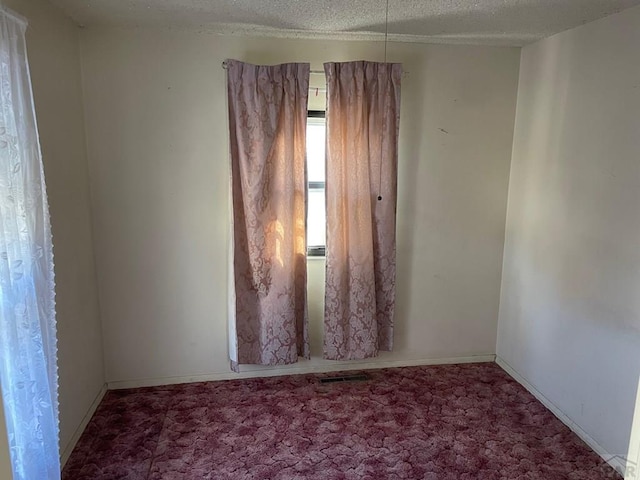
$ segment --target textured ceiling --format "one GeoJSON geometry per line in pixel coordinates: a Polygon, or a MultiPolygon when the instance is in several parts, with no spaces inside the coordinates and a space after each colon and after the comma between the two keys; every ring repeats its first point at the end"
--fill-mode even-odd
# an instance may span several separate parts
{"type": "MultiPolygon", "coordinates": [[[[193,28],[220,33],[320,38],[363,39],[379,38],[385,30],[386,0],[49,0],[62,9],[79,24],[85,26],[105,25],[116,26],[154,26],[178,28],[193,28]]],[[[389,0],[389,40],[506,45],[522,45],[640,4],[640,0],[389,0]]]]}

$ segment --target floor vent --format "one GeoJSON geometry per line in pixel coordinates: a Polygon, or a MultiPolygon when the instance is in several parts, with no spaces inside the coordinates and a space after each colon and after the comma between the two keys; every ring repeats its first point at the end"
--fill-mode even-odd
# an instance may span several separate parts
{"type": "Polygon", "coordinates": [[[321,378],[319,383],[325,384],[329,383],[344,382],[353,382],[366,381],[370,379],[369,375],[363,374],[353,374],[355,375],[350,375],[333,377],[329,377],[321,378]]]}

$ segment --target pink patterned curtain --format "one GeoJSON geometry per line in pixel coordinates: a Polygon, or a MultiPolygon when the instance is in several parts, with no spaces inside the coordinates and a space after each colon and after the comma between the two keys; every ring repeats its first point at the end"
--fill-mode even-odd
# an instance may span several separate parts
{"type": "Polygon", "coordinates": [[[326,184],[327,224],[324,358],[337,360],[370,358],[377,355],[379,350],[391,351],[393,343],[393,320],[395,301],[395,232],[397,181],[397,160],[400,102],[401,65],[359,61],[343,63],[325,63],[327,81],[327,175],[326,184]]]}
{"type": "Polygon", "coordinates": [[[299,356],[309,357],[307,324],[305,215],[306,193],[305,138],[310,64],[285,64],[273,66],[257,66],[229,59],[227,63],[233,208],[233,264],[235,296],[235,322],[231,321],[231,353],[232,367],[237,368],[237,363],[272,365],[296,363],[299,356]]]}

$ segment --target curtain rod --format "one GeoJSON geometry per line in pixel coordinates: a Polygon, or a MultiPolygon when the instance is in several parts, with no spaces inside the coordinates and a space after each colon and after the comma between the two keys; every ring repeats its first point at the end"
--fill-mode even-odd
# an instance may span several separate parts
{"type": "MultiPolygon", "coordinates": [[[[310,74],[315,74],[319,75],[320,74],[324,75],[326,73],[322,70],[310,70],[310,74]]],[[[223,61],[221,65],[224,70],[225,68],[225,71],[228,67],[228,65],[226,61],[223,61]]]]}
{"type": "MultiPolygon", "coordinates": [[[[325,72],[322,70],[310,70],[310,74],[315,75],[325,75],[325,72]]],[[[228,67],[226,60],[221,63],[222,68],[226,70],[228,67]]],[[[402,76],[404,76],[408,74],[408,72],[404,71],[402,72],[402,76]]]]}

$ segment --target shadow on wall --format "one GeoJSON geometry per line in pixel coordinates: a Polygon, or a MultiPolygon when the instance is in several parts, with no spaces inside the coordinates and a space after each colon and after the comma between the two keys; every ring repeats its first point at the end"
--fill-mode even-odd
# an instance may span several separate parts
{"type": "MultiPolygon", "coordinates": [[[[540,151],[535,161],[519,162],[517,166],[517,174],[525,188],[511,191],[509,195],[521,197],[515,203],[522,204],[522,214],[515,222],[521,225],[530,225],[526,229],[517,228],[534,233],[519,240],[523,243],[521,264],[517,272],[517,288],[522,296],[539,296],[527,288],[526,275],[533,271],[538,278],[536,285],[544,286],[546,298],[552,298],[555,305],[561,305],[564,295],[563,290],[572,283],[561,280],[567,259],[573,257],[572,244],[563,239],[560,232],[567,232],[564,226],[571,223],[571,213],[565,200],[554,193],[563,190],[558,188],[549,189],[549,193],[543,196],[537,194],[537,184],[543,181],[538,178],[542,171],[547,185],[563,184],[567,189],[571,189],[571,178],[566,178],[562,166],[563,145],[562,141],[567,130],[567,116],[572,72],[563,65],[564,59],[571,58],[573,49],[570,41],[555,46],[544,57],[543,67],[536,72],[535,82],[539,85],[553,85],[552,95],[540,88],[536,89],[530,102],[535,108],[530,123],[531,127],[524,138],[514,139],[522,144],[521,151],[526,152],[540,151]],[[570,245],[564,256],[559,258],[549,255],[549,251],[557,248],[559,243],[570,245]],[[549,218],[565,218],[561,224],[552,223],[549,218]],[[550,211],[562,211],[562,215],[548,215],[550,211]]],[[[524,349],[522,355],[529,355],[526,360],[527,364],[535,363],[536,358],[531,351],[524,349]]],[[[554,344],[565,340],[558,336],[549,336],[548,341],[554,344]]],[[[533,316],[528,323],[530,329],[535,329],[536,322],[533,316]]],[[[535,297],[526,301],[535,305],[535,297]]],[[[554,345],[561,352],[564,346],[554,345]]]]}
{"type": "MultiPolygon", "coordinates": [[[[427,140],[423,130],[422,121],[410,124],[405,119],[422,119],[423,103],[416,101],[410,101],[412,95],[402,94],[401,99],[401,114],[398,161],[398,189],[396,231],[396,296],[394,338],[394,349],[405,350],[408,346],[410,333],[406,325],[410,312],[406,310],[411,303],[411,290],[409,284],[412,278],[416,237],[415,230],[418,218],[416,196],[419,175],[415,174],[421,163],[427,161],[418,157],[415,152],[428,151],[422,144],[427,140]]],[[[410,66],[412,72],[403,74],[403,92],[411,91],[411,87],[423,85],[425,81],[423,74],[427,69],[424,57],[402,58],[405,70],[410,66]]]]}

